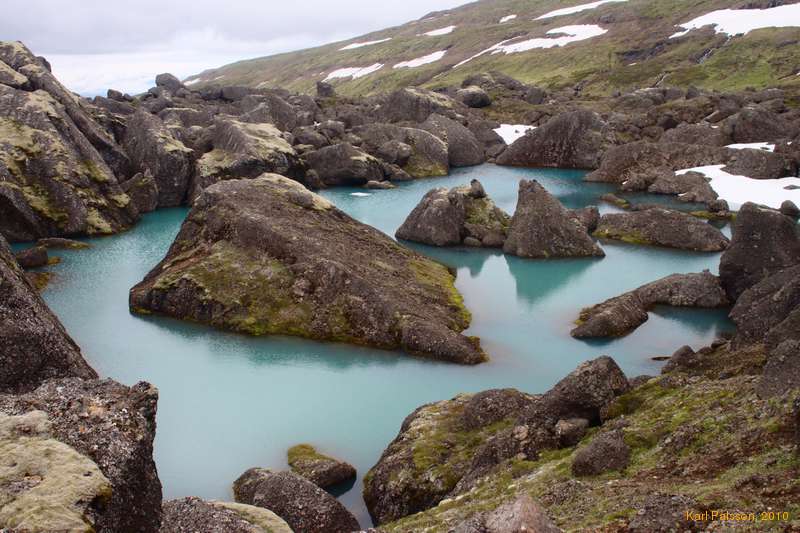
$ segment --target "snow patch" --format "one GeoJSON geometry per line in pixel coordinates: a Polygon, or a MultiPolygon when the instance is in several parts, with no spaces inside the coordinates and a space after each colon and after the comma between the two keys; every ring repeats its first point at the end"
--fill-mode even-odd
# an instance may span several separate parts
{"type": "Polygon", "coordinates": [[[766,151],[773,152],[775,148],[775,144],[764,142],[757,142],[755,143],[743,143],[727,145],[726,148],[737,149],[757,149],[766,151]]]}
{"type": "Polygon", "coordinates": [[[793,4],[765,9],[726,9],[714,11],[677,26],[686,30],[673,34],[670,38],[682,37],[692,30],[713,24],[717,33],[724,33],[730,35],[736,35],[745,34],[756,29],[772,27],[791,27],[800,26],[800,4],[793,4]]]}
{"type": "Polygon", "coordinates": [[[423,33],[422,35],[429,36],[437,36],[446,35],[452,32],[456,27],[455,25],[451,25],[443,28],[438,29],[423,33]]]}
{"type": "Polygon", "coordinates": [[[507,145],[511,145],[515,141],[524,136],[527,131],[536,129],[536,126],[524,125],[501,124],[500,127],[493,130],[502,138],[507,145]]]}
{"type": "Polygon", "coordinates": [[[357,79],[368,75],[381,69],[385,64],[376,63],[366,67],[353,67],[341,68],[329,73],[323,81],[327,81],[338,78],[348,78],[357,79]]]}
{"type": "Polygon", "coordinates": [[[369,41],[352,43],[341,48],[338,50],[341,51],[350,50],[381,43],[391,40],[391,38],[386,38],[384,39],[369,41]]]}
{"type": "Polygon", "coordinates": [[[505,16],[500,19],[499,22],[501,24],[505,23],[517,18],[517,16],[516,14],[512,14],[512,15],[505,16]]]}
{"type": "Polygon", "coordinates": [[[447,51],[437,51],[422,57],[398,63],[393,66],[394,69],[403,68],[412,68],[435,62],[443,58],[447,51]]]}
{"type": "Polygon", "coordinates": [[[535,20],[539,20],[554,17],[572,14],[596,8],[604,4],[612,3],[624,2],[628,0],[600,0],[594,2],[571,7],[554,10],[536,18],[535,20]]]}
{"type": "Polygon", "coordinates": [[[563,34],[562,36],[550,38],[534,38],[519,42],[508,44],[510,40],[503,41],[474,55],[467,59],[456,64],[453,68],[458,67],[478,57],[488,53],[494,54],[501,53],[509,54],[527,51],[538,48],[550,48],[562,46],[575,42],[584,40],[605,34],[608,31],[597,25],[572,25],[552,29],[547,32],[547,35],[556,35],[563,34]]]}
{"type": "Polygon", "coordinates": [[[748,201],[778,209],[784,200],[791,200],[796,204],[800,204],[800,189],[787,190],[788,185],[800,187],[800,178],[794,177],[789,177],[777,179],[754,179],[744,176],[733,175],[721,170],[725,165],[711,165],[676,171],[676,174],[680,175],[692,171],[701,173],[710,178],[710,185],[716,191],[720,198],[726,200],[732,210],[737,210],[748,201]]]}
{"type": "Polygon", "coordinates": [[[196,79],[184,82],[185,87],[186,86],[190,86],[201,82],[201,79],[199,78],[196,79]]]}

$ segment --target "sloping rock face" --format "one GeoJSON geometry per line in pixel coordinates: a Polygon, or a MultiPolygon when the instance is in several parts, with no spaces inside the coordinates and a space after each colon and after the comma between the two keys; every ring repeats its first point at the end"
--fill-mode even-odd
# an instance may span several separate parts
{"type": "Polygon", "coordinates": [[[734,224],[731,244],[723,255],[720,262],[720,278],[731,300],[734,301],[747,289],[771,274],[800,263],[800,234],[795,221],[775,210],[759,206],[748,202],[741,206],[734,224]]]}
{"type": "Polygon", "coordinates": [[[506,253],[529,258],[546,258],[604,256],[602,249],[592,240],[583,224],[540,184],[534,180],[528,181],[522,180],[520,184],[517,207],[511,222],[507,238],[503,248],[506,253]]]}
{"type": "Polygon", "coordinates": [[[110,234],[127,228],[138,219],[138,212],[120,187],[110,164],[122,167],[128,160],[113,140],[96,124],[78,99],[61,86],[37,58],[21,43],[0,43],[0,60],[18,75],[27,78],[27,83],[15,87],[0,83],[0,230],[10,241],[24,241],[49,236],[81,234],[110,234]]]}
{"type": "Polygon", "coordinates": [[[448,144],[431,133],[419,129],[379,123],[360,126],[353,129],[353,133],[363,140],[363,147],[370,155],[383,158],[384,150],[388,143],[401,143],[406,145],[411,149],[408,156],[396,161],[387,160],[388,163],[396,164],[409,175],[416,178],[439,176],[447,175],[449,168],[449,161],[448,144]]]}
{"type": "Polygon", "coordinates": [[[4,238],[0,234],[0,369],[0,392],[19,392],[33,389],[47,379],[63,377],[95,378],[97,374],[85,361],[77,345],[69,336],[57,318],[48,308],[17,263],[4,238]]]}
{"type": "Polygon", "coordinates": [[[130,293],[131,310],[151,312],[192,320],[248,334],[287,334],[322,340],[334,340],[391,349],[400,348],[415,354],[462,363],[478,363],[485,359],[477,340],[458,334],[469,325],[470,316],[453,284],[453,275],[443,266],[398,245],[379,231],[356,221],[298,183],[281,176],[269,174],[252,180],[229,180],[210,187],[198,199],[165,258],[130,293]]]}
{"type": "Polygon", "coordinates": [[[600,423],[603,411],[620,395],[630,388],[626,377],[612,359],[603,357],[584,363],[544,395],[532,396],[512,390],[492,390],[473,395],[459,395],[454,399],[421,406],[405,419],[399,433],[364,479],[364,498],[372,518],[380,525],[433,507],[446,498],[451,498],[469,491],[483,477],[492,473],[497,466],[511,459],[535,460],[541,451],[571,444],[561,442],[556,429],[559,421],[583,419],[587,425],[600,423]]]}
{"type": "Polygon", "coordinates": [[[163,505],[162,525],[159,533],[192,533],[201,531],[207,533],[294,533],[286,522],[271,511],[260,507],[232,502],[207,501],[194,497],[166,501],[163,505]]]}
{"type": "Polygon", "coordinates": [[[431,114],[424,123],[420,125],[420,129],[430,132],[447,144],[449,163],[450,167],[461,167],[478,165],[486,161],[483,147],[479,142],[474,133],[459,122],[438,114],[431,114]]]}
{"type": "Polygon", "coordinates": [[[653,245],[694,251],[711,252],[726,250],[729,240],[715,227],[705,221],[678,211],[655,207],[649,209],[624,213],[615,213],[603,215],[593,235],[597,237],[623,241],[633,244],[653,245]]]}
{"type": "Polygon", "coordinates": [[[291,447],[287,453],[289,466],[293,472],[310,481],[321,488],[326,488],[356,478],[356,470],[352,465],[320,453],[313,446],[306,444],[302,444],[291,447]]]}
{"type": "MultiPolygon", "coordinates": [[[[30,485],[30,476],[11,485],[2,483],[0,491],[11,490],[18,506],[26,509],[23,515],[33,517],[39,514],[24,502],[38,499],[43,507],[35,506],[44,513],[54,505],[65,503],[59,499],[72,494],[82,486],[81,509],[74,506],[68,515],[58,508],[57,518],[64,519],[78,515],[92,519],[93,528],[85,527],[86,531],[95,530],[100,532],[139,531],[153,533],[158,532],[161,518],[161,487],[152,457],[156,406],[158,393],[155,388],[143,382],[129,388],[109,380],[102,381],[68,378],[49,381],[34,391],[21,395],[0,395],[0,417],[35,418],[40,424],[47,424],[46,438],[40,430],[26,433],[28,439],[47,438],[46,442],[39,441],[37,446],[45,445],[56,454],[34,453],[26,464],[28,475],[39,475],[51,481],[30,485]],[[89,473],[79,486],[69,476],[83,476],[89,473]],[[98,501],[88,497],[93,493],[101,496],[98,501]]],[[[36,451],[28,441],[25,446],[29,452],[36,451]]],[[[1,517],[8,510],[7,506],[0,511],[1,517]]],[[[44,530],[61,530],[44,526],[44,530]]]]}
{"type": "Polygon", "coordinates": [[[517,140],[498,157],[497,163],[501,165],[539,167],[575,168],[580,169],[594,169],[599,166],[601,154],[613,144],[613,135],[608,132],[607,125],[598,114],[585,110],[560,114],[540,127],[517,140]]]}
{"type": "Polygon", "coordinates": [[[347,143],[342,143],[325,147],[305,155],[306,162],[311,170],[315,171],[324,184],[328,186],[347,185],[364,185],[371,181],[383,181],[384,175],[380,162],[374,157],[369,155],[347,143]]]}
{"type": "Polygon", "coordinates": [[[282,136],[280,131],[271,124],[254,124],[242,122],[231,117],[218,117],[215,122],[213,143],[214,149],[204,155],[198,160],[196,173],[194,177],[189,195],[190,201],[194,201],[205,188],[221,180],[240,178],[254,178],[266,172],[271,172],[289,176],[299,176],[299,160],[294,149],[282,136]]]}
{"type": "Polygon", "coordinates": [[[429,191],[410,214],[395,234],[397,238],[437,246],[451,246],[463,244],[471,239],[480,246],[491,247],[501,247],[506,239],[511,218],[488,198],[480,182],[473,180],[470,186],[457,187],[450,190],[439,188],[429,191]]]}
{"type": "Polygon", "coordinates": [[[266,469],[254,468],[242,474],[234,483],[233,488],[234,496],[238,502],[269,509],[285,521],[295,532],[322,533],[349,533],[360,530],[358,522],[348,510],[335,498],[306,479],[290,472],[272,472],[266,469]]]}

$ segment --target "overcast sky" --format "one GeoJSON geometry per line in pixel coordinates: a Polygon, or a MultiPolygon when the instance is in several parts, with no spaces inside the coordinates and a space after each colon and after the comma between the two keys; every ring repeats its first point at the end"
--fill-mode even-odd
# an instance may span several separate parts
{"type": "Polygon", "coordinates": [[[238,60],[294,50],[345,39],[416,19],[431,11],[450,8],[462,4],[467,0],[407,0],[386,2],[373,0],[132,0],[2,0],[2,15],[0,19],[0,40],[21,40],[38,55],[47,57],[59,79],[72,90],[85,95],[104,94],[107,88],[115,88],[132,93],[141,92],[152,86],[155,75],[161,72],[172,72],[181,78],[238,60]]]}

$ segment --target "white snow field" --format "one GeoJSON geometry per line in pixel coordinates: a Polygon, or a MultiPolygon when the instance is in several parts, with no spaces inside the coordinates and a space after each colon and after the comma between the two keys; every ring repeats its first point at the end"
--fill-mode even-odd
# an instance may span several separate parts
{"type": "Polygon", "coordinates": [[[573,14],[592,9],[608,3],[614,3],[625,2],[628,0],[600,0],[594,2],[571,7],[554,10],[536,18],[535,20],[540,20],[548,18],[566,15],[573,14]]]}
{"type": "Polygon", "coordinates": [[[524,125],[501,124],[500,127],[493,130],[504,140],[507,145],[511,145],[516,140],[524,136],[527,131],[536,129],[536,126],[524,125]]]}
{"type": "Polygon", "coordinates": [[[343,47],[338,50],[341,51],[356,49],[363,47],[382,43],[391,40],[391,38],[386,38],[384,39],[369,41],[352,43],[343,47]]]}
{"type": "Polygon", "coordinates": [[[535,38],[509,44],[507,40],[494,45],[455,65],[453,68],[458,67],[478,57],[487,53],[495,54],[500,53],[508,54],[522,52],[539,48],[543,49],[557,47],[603,35],[609,31],[597,25],[571,25],[552,29],[547,32],[547,35],[555,35],[564,34],[560,37],[542,38],[535,38]]]}
{"type": "Polygon", "coordinates": [[[727,145],[726,148],[737,149],[756,149],[768,151],[773,152],[775,148],[775,145],[770,143],[764,142],[758,142],[754,143],[743,143],[727,145]]]}
{"type": "Polygon", "coordinates": [[[326,78],[322,81],[327,81],[338,78],[348,78],[357,79],[368,75],[381,69],[385,64],[376,63],[366,67],[347,67],[338,69],[328,74],[326,78]]]}
{"type": "Polygon", "coordinates": [[[443,58],[447,51],[437,51],[422,57],[398,63],[393,66],[394,69],[403,68],[412,68],[435,62],[443,58]]]}
{"type": "Polygon", "coordinates": [[[505,16],[500,19],[499,22],[501,24],[505,23],[517,18],[517,16],[516,14],[512,14],[512,15],[505,16]]]}
{"type": "Polygon", "coordinates": [[[726,9],[714,11],[677,26],[685,30],[674,34],[669,38],[674,38],[684,36],[692,30],[713,24],[717,33],[724,33],[730,35],[737,35],[744,34],[757,29],[772,27],[800,27],[800,4],[793,4],[765,9],[726,9]]]}
{"type": "Polygon", "coordinates": [[[456,27],[455,25],[451,25],[443,28],[438,29],[423,33],[422,35],[429,36],[437,36],[446,35],[452,32],[456,27]]]}
{"type": "Polygon", "coordinates": [[[736,210],[743,204],[748,201],[778,209],[783,201],[790,200],[796,204],[800,205],[800,189],[785,189],[791,186],[800,187],[800,178],[794,177],[789,177],[777,179],[754,179],[744,176],[733,175],[721,170],[725,165],[711,165],[676,171],[678,175],[692,171],[701,173],[710,179],[710,185],[716,191],[720,198],[727,201],[731,209],[736,210]]]}

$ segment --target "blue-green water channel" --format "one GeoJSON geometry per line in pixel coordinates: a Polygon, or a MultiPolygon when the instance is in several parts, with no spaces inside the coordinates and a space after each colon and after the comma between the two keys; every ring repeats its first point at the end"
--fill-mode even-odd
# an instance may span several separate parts
{"type": "MultiPolygon", "coordinates": [[[[584,360],[603,354],[612,355],[630,376],[660,371],[652,356],[670,354],[683,343],[701,347],[730,326],[723,311],[658,309],[646,324],[624,339],[589,343],[571,339],[568,331],[581,308],[674,272],[716,271],[719,256],[604,243],[606,259],[536,261],[507,257],[497,252],[414,246],[418,250],[459,269],[457,284],[475,318],[469,334],[480,336],[492,361],[474,368],[419,360],[398,353],[282,337],[250,338],[164,318],[132,316],[128,310],[128,292],[165,254],[187,212],[183,209],[168,209],[147,215],[133,230],[118,236],[93,240],[91,250],[54,252],[64,260],[52,269],[57,276],[43,295],[100,374],[130,384],[146,379],[160,388],[156,458],[165,498],[193,495],[209,498],[230,498],[230,484],[242,471],[253,466],[286,468],[285,450],[295,443],[310,442],[323,451],[354,463],[362,477],[395,435],[403,418],[419,405],[465,392],[511,386],[530,392],[542,392],[584,360]]],[[[579,171],[512,169],[487,165],[454,171],[450,177],[412,182],[392,191],[370,191],[369,196],[353,196],[362,189],[335,189],[324,194],[354,217],[391,235],[427,190],[435,186],[452,187],[478,177],[499,206],[513,213],[519,178],[537,178],[569,208],[595,204],[607,186],[583,183],[579,171]]],[[[361,476],[352,489],[339,496],[366,526],[369,520],[361,498],[361,476]]]]}

